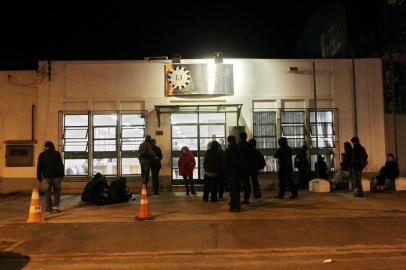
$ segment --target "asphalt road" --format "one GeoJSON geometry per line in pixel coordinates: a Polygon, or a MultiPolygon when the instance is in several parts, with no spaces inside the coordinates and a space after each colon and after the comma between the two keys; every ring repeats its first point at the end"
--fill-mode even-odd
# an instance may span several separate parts
{"type": "Polygon", "coordinates": [[[28,197],[19,196],[0,198],[0,269],[50,269],[387,269],[406,269],[406,193],[371,194],[365,198],[354,198],[349,194],[314,194],[304,193],[297,201],[271,199],[273,194],[265,194],[267,199],[245,207],[241,213],[228,213],[226,201],[215,204],[201,202],[201,197],[187,198],[173,194],[150,198],[150,205],[157,218],[153,221],[135,222],[137,202],[99,207],[81,204],[76,196],[65,196],[63,203],[63,213],[52,216],[44,224],[25,224],[28,197]],[[328,258],[333,262],[323,263],[328,258]]]}

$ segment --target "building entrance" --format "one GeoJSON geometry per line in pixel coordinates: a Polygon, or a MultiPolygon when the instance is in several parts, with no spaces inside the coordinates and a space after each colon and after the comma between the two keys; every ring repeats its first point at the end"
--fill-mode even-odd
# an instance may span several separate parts
{"type": "Polygon", "coordinates": [[[213,140],[217,140],[221,145],[224,150],[225,145],[226,127],[226,113],[222,112],[217,113],[171,113],[171,124],[172,166],[172,184],[175,185],[183,184],[183,177],[179,175],[178,162],[182,147],[186,146],[191,150],[195,157],[196,165],[193,175],[196,184],[202,184],[204,177],[203,163],[208,144],[213,140]]]}

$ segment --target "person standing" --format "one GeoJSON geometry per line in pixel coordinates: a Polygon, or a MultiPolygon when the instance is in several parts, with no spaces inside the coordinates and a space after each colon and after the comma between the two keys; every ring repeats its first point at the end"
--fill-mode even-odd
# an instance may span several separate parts
{"type": "Polygon", "coordinates": [[[204,180],[205,180],[204,185],[203,201],[208,201],[209,195],[212,202],[218,201],[217,192],[217,184],[223,172],[223,153],[220,144],[216,141],[210,142],[211,146],[205,153],[204,162],[203,166],[205,171],[204,180]]]}
{"type": "Polygon", "coordinates": [[[196,195],[195,188],[194,190],[193,171],[194,169],[196,164],[194,155],[193,154],[186,145],[181,148],[181,154],[178,161],[179,174],[184,177],[183,178],[185,183],[185,191],[186,191],[185,195],[189,196],[189,183],[190,185],[190,190],[192,195],[196,195]]]}
{"type": "Polygon", "coordinates": [[[234,212],[240,212],[241,210],[240,194],[241,188],[241,176],[243,161],[242,153],[237,146],[236,142],[236,138],[231,135],[227,137],[228,146],[224,155],[224,165],[225,175],[226,175],[229,188],[230,196],[230,201],[229,205],[230,205],[229,211],[234,212]]]}
{"type": "Polygon", "coordinates": [[[243,160],[241,175],[242,177],[242,184],[244,192],[244,199],[241,204],[249,204],[250,195],[251,191],[251,184],[249,175],[252,170],[254,157],[253,156],[253,151],[247,141],[247,133],[245,132],[240,132],[239,137],[238,147],[242,154],[243,160]]]}
{"type": "Polygon", "coordinates": [[[256,145],[257,143],[255,139],[250,139],[249,142],[248,142],[254,153],[255,161],[250,171],[250,178],[253,188],[254,199],[258,200],[262,198],[261,192],[260,189],[258,175],[259,174],[259,170],[261,170],[266,166],[266,162],[264,157],[262,153],[257,149],[256,150],[256,145]]]}
{"type": "Polygon", "coordinates": [[[153,160],[151,167],[152,176],[153,186],[153,195],[159,195],[159,172],[161,168],[161,162],[162,158],[163,158],[161,149],[156,144],[156,140],[152,138],[151,143],[152,149],[153,151],[157,157],[157,159],[153,160]]]}
{"type": "Polygon", "coordinates": [[[142,180],[142,184],[145,184],[147,188],[152,164],[152,162],[158,159],[152,148],[151,141],[152,139],[150,135],[146,135],[144,142],[140,144],[138,151],[138,157],[141,167],[142,180]]]}
{"type": "Polygon", "coordinates": [[[279,185],[279,193],[277,198],[281,199],[284,198],[285,193],[286,189],[286,186],[288,186],[292,194],[290,198],[294,199],[298,197],[298,193],[295,185],[293,181],[293,177],[292,154],[292,150],[288,143],[287,138],[283,137],[278,140],[279,147],[280,146],[274,156],[276,158],[278,158],[279,170],[278,169],[279,185]]]}
{"type": "Polygon", "coordinates": [[[308,189],[309,183],[310,168],[309,163],[307,156],[307,146],[303,145],[299,150],[295,158],[294,164],[297,169],[298,167],[300,177],[299,180],[299,184],[300,188],[304,189],[308,189]]]}
{"type": "Polygon", "coordinates": [[[40,154],[38,158],[37,169],[37,178],[41,183],[44,179],[47,183],[47,187],[45,195],[46,203],[46,211],[50,213],[60,212],[61,182],[64,176],[64,166],[61,155],[55,148],[54,144],[50,141],[46,141],[44,145],[44,151],[40,154]],[[51,195],[52,191],[54,195],[54,199],[53,201],[51,195]]]}
{"type": "Polygon", "coordinates": [[[358,137],[354,137],[350,140],[353,145],[353,151],[351,167],[352,167],[352,176],[356,190],[354,194],[355,197],[364,197],[363,189],[362,184],[362,170],[366,167],[367,163],[368,156],[365,149],[360,143],[360,141],[358,137]]]}

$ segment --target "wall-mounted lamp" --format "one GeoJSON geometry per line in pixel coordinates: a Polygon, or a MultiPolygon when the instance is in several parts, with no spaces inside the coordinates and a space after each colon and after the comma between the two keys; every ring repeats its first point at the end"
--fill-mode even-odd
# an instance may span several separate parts
{"type": "Polygon", "coordinates": [[[221,52],[215,52],[214,55],[214,60],[215,64],[219,64],[223,63],[223,53],[221,52]]]}

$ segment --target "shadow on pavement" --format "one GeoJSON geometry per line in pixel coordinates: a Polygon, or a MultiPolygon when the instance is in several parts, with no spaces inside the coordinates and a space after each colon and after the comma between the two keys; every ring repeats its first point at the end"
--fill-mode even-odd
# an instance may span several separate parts
{"type": "Polygon", "coordinates": [[[27,265],[31,258],[28,256],[18,253],[10,252],[0,251],[0,269],[15,270],[21,269],[27,265]]]}

